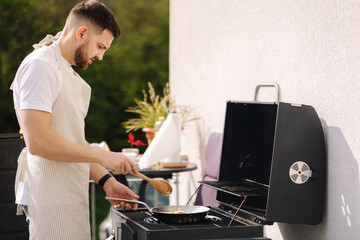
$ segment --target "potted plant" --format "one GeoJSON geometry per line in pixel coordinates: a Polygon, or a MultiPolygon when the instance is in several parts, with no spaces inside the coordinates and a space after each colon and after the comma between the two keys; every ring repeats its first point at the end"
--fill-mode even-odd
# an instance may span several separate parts
{"type": "MultiPolygon", "coordinates": [[[[148,84],[149,88],[148,93],[144,90],[142,91],[144,96],[143,100],[135,99],[136,107],[129,107],[125,112],[130,112],[138,114],[138,118],[133,118],[129,119],[122,124],[126,131],[126,132],[135,131],[139,129],[142,129],[146,136],[148,141],[148,145],[150,144],[155,134],[155,127],[157,122],[165,120],[168,115],[170,111],[175,110],[175,105],[171,102],[170,98],[169,83],[166,83],[163,89],[163,96],[156,95],[155,90],[150,81],[148,84]]],[[[200,118],[190,118],[191,109],[187,106],[176,106],[176,111],[182,115],[182,126],[184,126],[187,122],[195,120],[200,118]]]]}

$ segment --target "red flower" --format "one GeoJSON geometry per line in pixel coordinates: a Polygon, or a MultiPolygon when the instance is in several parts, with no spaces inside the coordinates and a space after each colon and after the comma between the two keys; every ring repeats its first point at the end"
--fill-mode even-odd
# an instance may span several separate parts
{"type": "Polygon", "coordinates": [[[131,148],[133,144],[134,145],[138,147],[141,146],[139,145],[146,146],[146,144],[145,144],[140,140],[135,140],[135,136],[130,132],[128,135],[129,140],[127,141],[131,144],[131,148]]]}

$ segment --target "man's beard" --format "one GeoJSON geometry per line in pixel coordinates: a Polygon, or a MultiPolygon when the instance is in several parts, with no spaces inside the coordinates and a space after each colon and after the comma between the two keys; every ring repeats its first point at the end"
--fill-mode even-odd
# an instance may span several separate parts
{"type": "Polygon", "coordinates": [[[86,42],[80,46],[75,50],[75,54],[74,58],[76,67],[77,67],[83,70],[87,69],[88,65],[88,60],[89,62],[88,56],[87,56],[85,48],[88,44],[88,42],[86,42]]]}

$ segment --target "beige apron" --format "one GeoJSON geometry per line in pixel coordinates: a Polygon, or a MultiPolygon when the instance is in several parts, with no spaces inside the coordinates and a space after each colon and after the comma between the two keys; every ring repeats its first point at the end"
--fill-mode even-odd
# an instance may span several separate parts
{"type": "MultiPolygon", "coordinates": [[[[28,189],[28,206],[30,222],[30,236],[32,240],[53,239],[83,239],[90,240],[90,234],[88,196],[89,177],[90,165],[86,163],[58,162],[52,161],[28,153],[21,154],[28,160],[24,163],[20,163],[21,157],[19,157],[19,164],[26,166],[26,181],[28,189]]],[[[62,61],[60,49],[59,45],[55,42],[52,46],[54,48],[59,70],[61,70],[63,83],[58,97],[52,111],[52,118],[51,131],[59,135],[68,141],[82,145],[86,144],[84,129],[84,120],[87,114],[90,99],[91,89],[89,85],[76,73],[68,66],[64,66],[62,61]]],[[[24,172],[21,169],[17,172],[24,172]]],[[[45,45],[50,44],[47,41],[45,45]]],[[[20,180],[24,178],[19,177],[20,180]]]]}

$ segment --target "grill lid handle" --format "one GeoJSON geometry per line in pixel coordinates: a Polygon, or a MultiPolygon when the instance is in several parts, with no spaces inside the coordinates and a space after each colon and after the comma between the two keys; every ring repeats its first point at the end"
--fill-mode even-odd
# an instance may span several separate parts
{"type": "Polygon", "coordinates": [[[277,102],[280,102],[281,100],[281,95],[280,86],[276,83],[261,83],[257,84],[255,91],[254,101],[258,101],[258,94],[261,87],[274,87],[276,89],[277,95],[277,102]]]}

